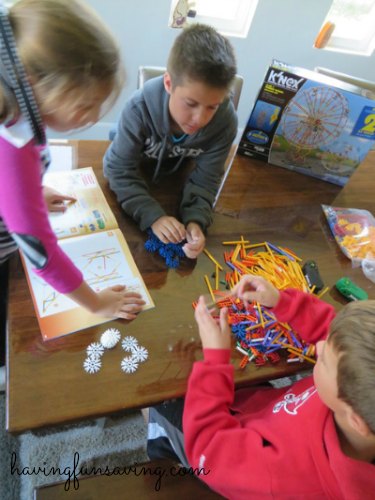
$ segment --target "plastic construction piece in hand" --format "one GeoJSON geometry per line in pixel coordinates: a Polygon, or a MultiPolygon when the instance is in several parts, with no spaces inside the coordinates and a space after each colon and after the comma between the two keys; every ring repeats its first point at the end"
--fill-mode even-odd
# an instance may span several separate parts
{"type": "Polygon", "coordinates": [[[128,357],[125,357],[121,362],[121,369],[126,373],[133,373],[137,370],[139,365],[135,358],[132,356],[128,357]]]}
{"type": "MultiPolygon", "coordinates": [[[[207,310],[216,320],[219,316],[221,309],[227,308],[229,325],[236,340],[236,349],[245,356],[241,362],[240,368],[244,368],[249,362],[254,361],[257,366],[261,366],[267,362],[276,363],[280,358],[274,350],[286,349],[289,354],[287,362],[293,362],[295,358],[297,362],[307,361],[315,363],[313,345],[305,344],[287,324],[279,323],[271,311],[256,302],[247,303],[235,296],[215,289],[213,300],[209,295],[206,304],[207,310]]],[[[194,309],[197,303],[193,302],[194,309]]]]}
{"type": "Polygon", "coordinates": [[[89,345],[86,350],[88,357],[99,357],[103,355],[104,351],[104,347],[102,344],[98,342],[94,342],[89,345]]]}
{"type": "Polygon", "coordinates": [[[108,329],[102,334],[100,338],[100,342],[104,348],[109,349],[110,349],[116,346],[116,345],[119,341],[121,336],[119,330],[113,328],[109,328],[111,329],[108,329]]]}
{"type": "Polygon", "coordinates": [[[137,346],[138,348],[138,342],[136,338],[132,336],[126,336],[122,341],[121,343],[122,347],[125,351],[132,352],[137,346]]]}
{"type": "MultiPolygon", "coordinates": [[[[203,294],[205,304],[208,311],[213,317],[220,317],[220,310],[224,305],[228,307],[233,307],[237,299],[234,295],[227,291],[223,292],[219,291],[216,291],[216,295],[214,297],[215,301],[210,294],[203,294]]],[[[194,302],[193,304],[194,308],[198,302],[194,302]]]]}
{"type": "Polygon", "coordinates": [[[86,372],[91,374],[95,373],[99,371],[101,367],[101,359],[97,356],[92,356],[87,358],[86,358],[83,364],[83,366],[86,372]]]}
{"type": "Polygon", "coordinates": [[[158,252],[160,256],[164,258],[167,266],[171,268],[175,268],[179,267],[181,258],[186,257],[182,248],[186,242],[185,240],[177,244],[171,243],[164,244],[153,232],[150,228],[147,231],[149,238],[145,243],[145,249],[150,252],[154,253],[158,252]]]}

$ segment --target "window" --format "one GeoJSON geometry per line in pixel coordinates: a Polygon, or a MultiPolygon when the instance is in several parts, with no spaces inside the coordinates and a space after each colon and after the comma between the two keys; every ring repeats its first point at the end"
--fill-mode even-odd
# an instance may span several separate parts
{"type": "Polygon", "coordinates": [[[324,22],[315,42],[314,47],[319,48],[363,55],[371,55],[375,47],[375,0],[334,0],[324,22]]]}
{"type": "Polygon", "coordinates": [[[259,0],[197,0],[193,1],[185,0],[172,0],[171,10],[170,15],[169,26],[178,28],[190,23],[197,22],[211,25],[224,35],[229,36],[246,37],[259,0]]]}

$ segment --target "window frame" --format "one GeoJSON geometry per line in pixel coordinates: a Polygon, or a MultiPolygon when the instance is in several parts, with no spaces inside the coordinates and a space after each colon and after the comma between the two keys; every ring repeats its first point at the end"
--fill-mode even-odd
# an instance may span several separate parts
{"type": "Polygon", "coordinates": [[[365,37],[360,40],[357,40],[353,38],[336,36],[333,33],[330,38],[325,47],[326,49],[334,51],[341,52],[349,53],[367,56],[371,56],[374,50],[375,46],[375,29],[373,33],[369,32],[365,37]]]}
{"type": "MultiPolygon", "coordinates": [[[[332,51],[352,54],[356,55],[371,56],[375,48],[375,23],[371,24],[370,23],[365,33],[365,36],[360,39],[355,38],[351,38],[348,36],[341,36],[335,35],[335,29],[332,33],[323,48],[332,51]]],[[[322,26],[327,22],[335,23],[335,17],[330,14],[334,0],[332,0],[331,8],[329,10],[322,26]]],[[[371,9],[371,13],[375,20],[375,3],[371,9]]]]}
{"type": "MultiPolygon", "coordinates": [[[[199,14],[199,0],[195,2],[194,9],[196,13],[194,17],[187,17],[186,22],[188,24],[201,23],[211,25],[218,31],[225,36],[230,36],[242,38],[246,38],[248,34],[251,23],[253,20],[258,4],[259,0],[238,0],[239,4],[237,14],[235,19],[225,19],[221,17],[209,16],[204,16],[199,14]]],[[[172,14],[176,4],[172,1],[170,15],[172,14]]]]}

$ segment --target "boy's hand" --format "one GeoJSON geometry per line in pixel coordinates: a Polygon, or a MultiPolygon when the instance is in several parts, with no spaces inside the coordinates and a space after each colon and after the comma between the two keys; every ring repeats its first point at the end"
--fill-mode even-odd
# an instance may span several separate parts
{"type": "Polygon", "coordinates": [[[200,296],[195,312],[195,316],[198,326],[203,349],[209,348],[212,349],[230,349],[231,345],[231,341],[230,328],[228,323],[227,314],[228,313],[227,308],[222,308],[220,311],[220,317],[219,324],[213,319],[206,306],[203,296],[200,296]]]}
{"type": "Polygon", "coordinates": [[[260,304],[271,308],[276,306],[279,300],[280,294],[278,290],[268,281],[261,277],[246,275],[241,278],[239,283],[232,289],[232,293],[241,299],[248,302],[255,301],[259,302],[260,304]]]}
{"type": "Polygon", "coordinates": [[[76,198],[66,195],[60,193],[52,188],[47,186],[43,186],[43,195],[49,212],[65,212],[67,207],[66,206],[66,202],[75,202],[76,198]]]}
{"type": "Polygon", "coordinates": [[[186,238],[186,231],[184,225],[175,218],[170,216],[162,216],[154,222],[151,226],[151,228],[155,235],[165,244],[169,243],[173,243],[177,244],[186,238]]]}
{"type": "Polygon", "coordinates": [[[186,232],[186,236],[187,242],[182,248],[186,256],[191,259],[196,258],[203,250],[205,246],[205,237],[199,225],[195,222],[191,222],[187,224],[186,232]]]}

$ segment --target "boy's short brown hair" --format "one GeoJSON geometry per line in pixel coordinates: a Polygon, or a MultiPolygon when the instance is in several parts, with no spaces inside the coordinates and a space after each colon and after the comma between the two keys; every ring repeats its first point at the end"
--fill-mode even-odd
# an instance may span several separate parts
{"type": "Polygon", "coordinates": [[[337,377],[338,397],[344,401],[360,416],[364,419],[373,434],[375,434],[375,300],[350,302],[336,317],[331,324],[330,333],[328,340],[338,355],[338,372],[337,377]]]}
{"type": "Polygon", "coordinates": [[[220,34],[212,27],[202,24],[194,24],[184,29],[176,39],[170,52],[167,65],[167,70],[170,75],[173,87],[182,84],[185,79],[189,79],[201,82],[212,87],[229,89],[237,71],[236,62],[233,48],[229,40],[220,34]]]}

